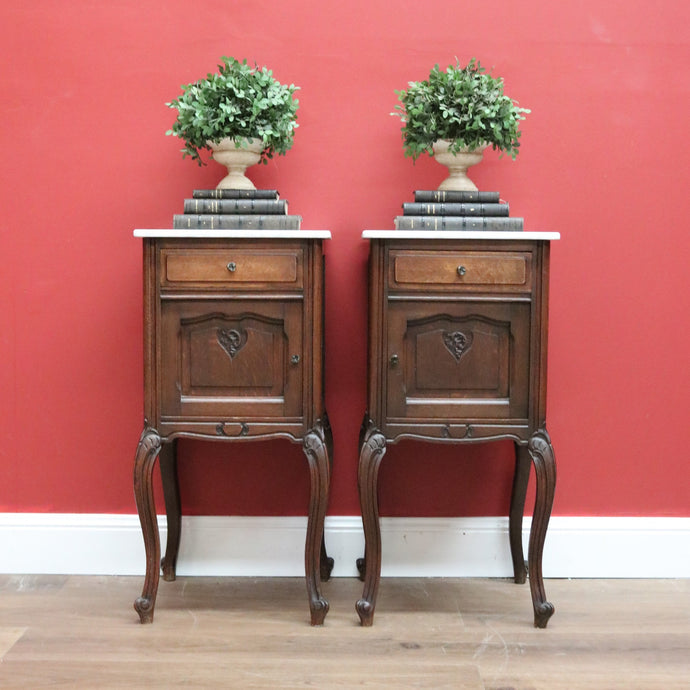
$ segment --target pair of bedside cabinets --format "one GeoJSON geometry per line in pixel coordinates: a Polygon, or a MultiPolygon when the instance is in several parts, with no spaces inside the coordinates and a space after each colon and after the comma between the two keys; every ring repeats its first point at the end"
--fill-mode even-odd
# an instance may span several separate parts
{"type": "MultiPolygon", "coordinates": [[[[160,572],[166,580],[174,580],[180,540],[181,508],[176,462],[176,439],[190,438],[229,442],[282,438],[302,445],[309,468],[311,485],[305,549],[305,571],[312,626],[322,624],[329,609],[320,584],[329,578],[334,564],[325,551],[324,528],[333,458],[333,439],[324,397],[324,240],[330,239],[329,231],[137,230],[134,235],[143,239],[144,283],[144,356],[145,424],[135,455],[134,489],[146,550],[146,572],[142,595],[134,603],[142,623],[152,622],[160,572]],[[153,468],[159,459],[167,521],[167,545],[162,558],[153,491],[153,468]]],[[[360,433],[358,484],[365,540],[365,556],[356,562],[365,588],[356,608],[363,625],[372,625],[381,570],[381,544],[377,492],[377,471],[389,445],[405,439],[458,444],[510,440],[515,445],[515,469],[509,516],[509,538],[516,583],[525,582],[527,573],[522,550],[522,519],[531,464],[536,470],[536,496],[529,543],[528,566],[535,626],[545,627],[554,609],[545,596],[541,559],[555,488],[555,458],[545,426],[548,313],[549,248],[557,233],[501,232],[365,231],[362,237],[370,242],[367,409],[360,433]]]]}

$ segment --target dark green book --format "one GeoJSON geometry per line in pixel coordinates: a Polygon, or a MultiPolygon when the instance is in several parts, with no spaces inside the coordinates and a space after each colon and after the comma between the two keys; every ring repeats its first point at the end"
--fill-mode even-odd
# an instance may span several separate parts
{"type": "Polygon", "coordinates": [[[302,216],[291,215],[239,214],[176,214],[173,218],[173,229],[210,229],[263,230],[300,230],[302,216]]]}
{"type": "Polygon", "coordinates": [[[288,205],[286,200],[253,198],[249,199],[184,199],[184,214],[268,214],[287,215],[288,205]]]}
{"type": "Polygon", "coordinates": [[[450,202],[463,203],[499,203],[501,194],[497,191],[464,191],[442,190],[416,190],[414,193],[415,202],[433,202],[446,203],[450,202]]]}
{"type": "Polygon", "coordinates": [[[524,226],[524,218],[495,217],[457,216],[397,216],[395,220],[395,229],[400,230],[424,230],[469,231],[473,230],[492,231],[522,231],[524,226]]]}
{"type": "Polygon", "coordinates": [[[239,189],[212,189],[208,190],[193,190],[193,198],[198,199],[279,199],[279,194],[277,190],[261,189],[246,190],[239,189]]]}
{"type": "Polygon", "coordinates": [[[424,216],[432,215],[455,216],[509,216],[509,205],[506,203],[483,203],[433,202],[427,203],[414,202],[410,203],[403,203],[403,215],[424,216]]]}

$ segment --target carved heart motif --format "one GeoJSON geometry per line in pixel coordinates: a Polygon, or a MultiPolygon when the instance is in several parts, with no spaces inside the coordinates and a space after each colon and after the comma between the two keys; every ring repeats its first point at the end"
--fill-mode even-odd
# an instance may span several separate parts
{"type": "Polygon", "coordinates": [[[473,338],[472,331],[467,334],[459,331],[451,332],[443,331],[443,337],[444,345],[456,360],[456,362],[470,349],[473,338]]]}
{"type": "Polygon", "coordinates": [[[247,335],[246,331],[234,329],[217,328],[217,339],[219,344],[232,360],[247,342],[247,335]]]}

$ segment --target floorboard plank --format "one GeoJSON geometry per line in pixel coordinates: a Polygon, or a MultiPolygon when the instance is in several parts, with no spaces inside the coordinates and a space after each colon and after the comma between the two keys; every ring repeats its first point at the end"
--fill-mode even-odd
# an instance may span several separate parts
{"type": "Polygon", "coordinates": [[[547,580],[546,589],[557,610],[546,630],[533,628],[529,588],[501,579],[382,579],[374,626],[362,629],[353,608],[363,586],[356,579],[336,578],[322,587],[332,606],[324,627],[310,627],[305,586],[302,578],[180,578],[173,583],[161,582],[153,625],[141,625],[132,605],[142,586],[142,577],[0,576],[0,688],[306,688],[446,688],[498,690],[680,689],[690,687],[690,580],[547,580]]]}

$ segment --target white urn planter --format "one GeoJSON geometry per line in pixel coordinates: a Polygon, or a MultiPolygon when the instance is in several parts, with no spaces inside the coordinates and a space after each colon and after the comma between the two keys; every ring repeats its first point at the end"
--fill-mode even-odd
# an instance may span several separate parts
{"type": "Polygon", "coordinates": [[[227,167],[228,173],[217,185],[216,189],[255,189],[255,186],[245,174],[246,168],[259,163],[264,146],[261,139],[256,138],[242,141],[238,147],[234,139],[226,138],[217,143],[209,142],[212,152],[212,158],[218,163],[227,167]]]}
{"type": "Polygon", "coordinates": [[[452,142],[447,140],[437,140],[432,146],[434,157],[438,163],[448,167],[449,175],[439,186],[439,190],[473,191],[477,191],[477,187],[467,175],[468,168],[479,163],[483,157],[483,152],[490,144],[484,144],[472,149],[461,149],[455,153],[449,152],[449,148],[452,142]]]}

